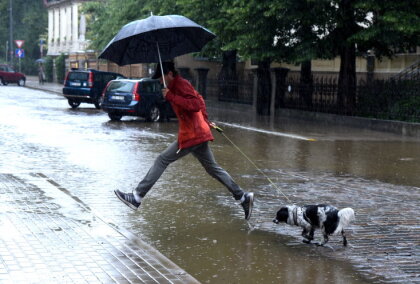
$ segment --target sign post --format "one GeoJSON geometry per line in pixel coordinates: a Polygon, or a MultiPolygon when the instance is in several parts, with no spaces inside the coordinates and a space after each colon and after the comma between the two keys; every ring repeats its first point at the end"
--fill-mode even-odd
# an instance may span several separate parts
{"type": "Polygon", "coordinates": [[[25,57],[24,56],[24,49],[23,51],[22,47],[25,41],[23,40],[16,40],[14,41],[17,47],[16,51],[15,52],[16,55],[19,59],[19,72],[21,72],[21,58],[25,57]]]}
{"type": "Polygon", "coordinates": [[[20,58],[19,59],[19,72],[21,72],[21,58],[24,58],[25,56],[24,50],[20,48],[19,48],[15,50],[16,57],[20,58]]]}
{"type": "Polygon", "coordinates": [[[39,43],[40,47],[40,58],[43,58],[43,47],[45,44],[45,39],[40,39],[39,43]]]}

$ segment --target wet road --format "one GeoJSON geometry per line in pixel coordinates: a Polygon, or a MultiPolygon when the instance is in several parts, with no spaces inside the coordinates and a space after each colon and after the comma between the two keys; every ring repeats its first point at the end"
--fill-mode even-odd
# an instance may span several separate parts
{"type": "MultiPolygon", "coordinates": [[[[131,190],[146,172],[156,156],[176,138],[177,122],[149,124],[140,119],[129,118],[117,123],[110,122],[106,114],[94,109],[93,105],[82,104],[80,109],[71,110],[63,98],[52,94],[13,86],[0,86],[0,173],[28,172],[41,173],[54,179],[90,206],[93,210],[106,219],[133,232],[154,246],[200,281],[207,283],[365,283],[380,281],[385,274],[378,276],[362,269],[362,273],[349,263],[329,256],[325,249],[302,245],[297,237],[298,231],[270,223],[275,211],[285,202],[278,191],[221,136],[215,133],[216,141],[211,145],[217,160],[245,189],[254,191],[257,195],[255,214],[250,226],[243,220],[243,212],[219,183],[208,176],[193,157],[187,157],[170,166],[144,201],[139,212],[134,212],[122,205],[113,195],[113,189],[131,190]]],[[[366,198],[363,192],[380,197],[384,192],[398,191],[417,198],[420,181],[420,145],[418,141],[376,132],[341,128],[283,119],[269,121],[249,115],[231,115],[225,111],[210,110],[211,117],[223,125],[225,132],[276,184],[295,203],[333,203],[339,207],[350,206],[357,208],[366,198]],[[314,142],[305,141],[305,137],[318,139],[314,142]],[[288,137],[285,133],[299,137],[288,137]]],[[[332,237],[330,242],[339,254],[348,254],[339,247],[340,238],[332,237]]],[[[361,226],[356,224],[352,229],[357,233],[361,226]]],[[[365,202],[361,208],[375,206],[365,202]]],[[[350,244],[354,234],[349,235],[350,244]]]]}

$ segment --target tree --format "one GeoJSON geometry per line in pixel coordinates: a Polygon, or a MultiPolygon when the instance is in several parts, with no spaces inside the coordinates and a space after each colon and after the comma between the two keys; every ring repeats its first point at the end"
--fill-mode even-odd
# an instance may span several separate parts
{"type": "Polygon", "coordinates": [[[305,103],[309,108],[312,104],[312,79],[311,60],[318,58],[328,58],[329,54],[325,52],[321,42],[322,37],[326,35],[328,24],[328,18],[325,11],[330,4],[330,0],[282,0],[273,2],[271,5],[270,13],[277,18],[277,25],[276,46],[278,49],[276,56],[277,61],[292,63],[301,65],[300,78],[300,88],[299,93],[305,103]]]}
{"type": "Polygon", "coordinates": [[[385,56],[392,57],[397,50],[406,49],[410,47],[420,45],[419,38],[420,29],[419,18],[420,5],[419,1],[405,0],[398,1],[384,0],[336,0],[331,2],[330,9],[325,12],[329,15],[331,29],[325,38],[325,46],[329,53],[340,56],[341,61],[340,68],[338,92],[338,104],[346,113],[353,114],[356,98],[356,69],[355,62],[357,53],[361,54],[372,48],[376,56],[379,57],[385,56]]]}
{"type": "Polygon", "coordinates": [[[236,83],[238,78],[236,65],[238,57],[236,49],[225,48],[229,43],[236,38],[236,33],[234,29],[230,28],[231,26],[230,16],[227,11],[231,5],[231,1],[221,0],[180,0],[178,2],[183,14],[193,20],[209,29],[217,35],[217,37],[205,46],[200,55],[213,59],[221,59],[222,63],[221,69],[218,75],[219,92],[223,97],[223,94],[235,94],[238,90],[238,86],[236,83]]]}
{"type": "MultiPolygon", "coordinates": [[[[25,42],[23,48],[25,51],[25,58],[22,59],[22,71],[31,74],[35,74],[37,69],[35,62],[36,59],[40,57],[39,39],[47,30],[47,12],[41,0],[36,1],[13,0],[13,39],[24,40],[25,42]]],[[[0,0],[0,42],[5,44],[0,45],[0,54],[2,55],[6,53],[6,43],[9,39],[9,0],[0,0]]]]}
{"type": "Polygon", "coordinates": [[[243,1],[239,0],[235,0],[231,2],[231,6],[224,6],[225,11],[229,16],[230,22],[225,28],[229,30],[236,37],[232,37],[230,42],[226,44],[225,49],[237,49],[240,55],[246,58],[252,59],[257,61],[258,92],[257,97],[257,113],[263,115],[270,115],[271,91],[270,64],[278,55],[279,50],[276,48],[275,41],[277,22],[277,17],[268,11],[270,10],[270,1],[258,0],[243,1]]]}
{"type": "Polygon", "coordinates": [[[120,0],[109,0],[105,1],[84,3],[83,8],[84,12],[90,15],[90,20],[89,27],[87,31],[89,40],[91,38],[91,43],[90,47],[96,50],[102,50],[124,25],[132,21],[148,17],[152,13],[159,15],[162,14],[172,13],[176,11],[175,1],[159,0],[150,1],[126,0],[124,1],[124,5],[122,5],[120,0]]]}

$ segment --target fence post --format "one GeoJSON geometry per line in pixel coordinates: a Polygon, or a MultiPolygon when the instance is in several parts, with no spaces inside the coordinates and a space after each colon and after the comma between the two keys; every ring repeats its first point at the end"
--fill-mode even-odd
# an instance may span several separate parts
{"type": "Polygon", "coordinates": [[[273,68],[270,70],[274,71],[275,76],[272,80],[273,86],[274,91],[275,89],[275,96],[273,100],[275,103],[273,108],[277,109],[284,106],[285,94],[287,88],[286,85],[286,78],[288,73],[290,69],[286,68],[273,68]]]}
{"type": "Polygon", "coordinates": [[[271,92],[270,109],[270,116],[274,117],[275,112],[276,98],[277,85],[276,74],[275,70],[272,68],[270,73],[271,77],[272,87],[271,92]]]}
{"type": "Polygon", "coordinates": [[[253,91],[252,95],[253,95],[252,105],[254,113],[257,111],[257,104],[258,86],[258,80],[257,69],[253,69],[252,71],[253,75],[253,91]]]}

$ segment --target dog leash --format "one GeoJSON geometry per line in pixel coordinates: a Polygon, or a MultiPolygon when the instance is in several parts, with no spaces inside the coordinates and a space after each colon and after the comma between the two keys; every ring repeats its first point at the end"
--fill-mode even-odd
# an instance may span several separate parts
{"type": "Polygon", "coordinates": [[[224,130],[214,124],[211,124],[212,128],[213,128],[223,135],[233,146],[235,148],[255,167],[271,184],[281,195],[285,197],[286,200],[290,203],[291,203],[291,201],[280,189],[261,169],[238,147],[225,133],[224,135],[224,130]]]}

